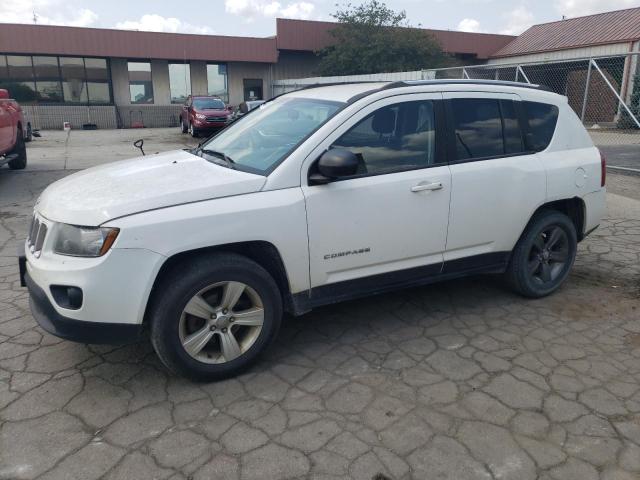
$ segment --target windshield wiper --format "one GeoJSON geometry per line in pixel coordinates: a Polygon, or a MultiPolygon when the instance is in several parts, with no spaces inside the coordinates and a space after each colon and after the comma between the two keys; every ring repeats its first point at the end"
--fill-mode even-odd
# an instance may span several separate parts
{"type": "Polygon", "coordinates": [[[196,150],[196,152],[200,152],[202,154],[213,156],[224,160],[226,166],[232,169],[235,169],[235,161],[228,156],[223,152],[203,148],[199,146],[196,150]]]}

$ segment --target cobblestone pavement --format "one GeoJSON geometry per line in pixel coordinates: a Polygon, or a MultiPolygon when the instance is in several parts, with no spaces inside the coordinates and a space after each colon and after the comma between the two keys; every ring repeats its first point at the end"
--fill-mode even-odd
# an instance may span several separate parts
{"type": "Polygon", "coordinates": [[[26,290],[19,288],[15,254],[17,243],[23,239],[30,208],[42,188],[65,172],[14,173],[1,171],[0,180],[0,478],[93,479],[261,479],[302,478],[325,479],[487,479],[628,480],[640,478],[640,220],[611,218],[581,246],[577,265],[563,290],[543,300],[525,300],[506,291],[497,278],[481,277],[418,288],[321,309],[298,319],[287,319],[277,343],[256,368],[241,377],[213,384],[194,384],[167,374],[146,341],[125,347],[89,346],[63,341],[42,332],[29,313],[26,290]]]}

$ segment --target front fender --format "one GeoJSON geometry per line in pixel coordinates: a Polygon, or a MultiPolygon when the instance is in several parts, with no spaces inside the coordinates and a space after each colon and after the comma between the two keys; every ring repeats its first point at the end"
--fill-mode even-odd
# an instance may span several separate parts
{"type": "Polygon", "coordinates": [[[114,245],[115,249],[145,248],[167,257],[188,251],[235,243],[261,241],[271,243],[280,252],[292,294],[309,289],[309,258],[305,203],[300,187],[288,189],[235,196],[181,205],[135,214],[105,223],[105,226],[119,227],[121,231],[114,245]]]}

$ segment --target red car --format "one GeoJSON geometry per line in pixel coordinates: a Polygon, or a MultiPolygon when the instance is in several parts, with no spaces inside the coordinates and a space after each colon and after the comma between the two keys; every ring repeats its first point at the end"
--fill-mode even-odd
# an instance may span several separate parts
{"type": "Polygon", "coordinates": [[[224,128],[231,122],[233,117],[231,108],[226,106],[220,98],[211,96],[189,96],[182,108],[180,119],[180,126],[182,133],[190,133],[193,137],[197,137],[202,133],[206,131],[210,132],[224,128]]]}
{"type": "Polygon", "coordinates": [[[31,127],[25,121],[21,106],[14,100],[10,99],[9,92],[5,89],[0,89],[0,166],[8,162],[10,169],[25,169],[27,162],[27,158],[25,142],[31,140],[31,127]]]}

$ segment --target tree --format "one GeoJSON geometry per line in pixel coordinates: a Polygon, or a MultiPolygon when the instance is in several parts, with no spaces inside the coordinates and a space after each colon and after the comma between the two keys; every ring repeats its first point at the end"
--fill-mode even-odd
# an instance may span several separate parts
{"type": "Polygon", "coordinates": [[[435,68],[450,65],[452,59],[444,53],[438,41],[424,30],[419,28],[414,28],[409,24],[405,11],[395,12],[379,0],[370,0],[358,6],[354,6],[350,3],[332,15],[338,22],[337,26],[330,31],[333,41],[332,45],[318,52],[321,59],[318,70],[321,75],[349,75],[418,70],[428,68],[435,68]]]}

